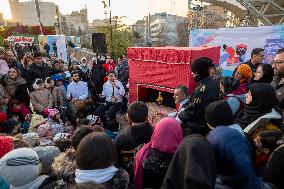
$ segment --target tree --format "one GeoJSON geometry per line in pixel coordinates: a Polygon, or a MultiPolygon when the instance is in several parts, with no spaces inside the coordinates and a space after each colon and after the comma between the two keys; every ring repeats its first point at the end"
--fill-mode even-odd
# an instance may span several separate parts
{"type": "Polygon", "coordinates": [[[95,27],[95,31],[97,32],[106,34],[106,40],[108,52],[109,53],[115,58],[123,54],[125,54],[128,47],[132,46],[133,42],[133,35],[130,29],[130,28],[123,24],[117,23],[115,28],[113,25],[113,30],[112,34],[113,32],[112,43],[110,37],[111,32],[110,25],[106,25],[100,26],[95,27]],[[112,45],[112,49],[111,47],[112,45]]]}
{"type": "Polygon", "coordinates": [[[77,31],[77,36],[82,36],[83,33],[80,26],[79,25],[78,33],[77,31]]]}
{"type": "Polygon", "coordinates": [[[133,44],[136,46],[141,46],[139,45],[144,44],[144,40],[140,35],[138,32],[134,31],[132,31],[133,33],[132,32],[133,38],[133,44]]]}
{"type": "Polygon", "coordinates": [[[75,36],[77,35],[77,32],[75,28],[73,27],[71,27],[70,31],[70,35],[75,36]]]}
{"type": "Polygon", "coordinates": [[[159,31],[158,35],[157,36],[157,41],[156,46],[162,47],[167,46],[167,37],[166,32],[164,27],[163,25],[159,31]]]}
{"type": "Polygon", "coordinates": [[[188,21],[185,19],[181,20],[183,21],[178,22],[176,26],[177,36],[177,42],[176,46],[180,46],[183,47],[181,46],[188,47],[189,45],[189,38],[188,25],[188,21]]]}

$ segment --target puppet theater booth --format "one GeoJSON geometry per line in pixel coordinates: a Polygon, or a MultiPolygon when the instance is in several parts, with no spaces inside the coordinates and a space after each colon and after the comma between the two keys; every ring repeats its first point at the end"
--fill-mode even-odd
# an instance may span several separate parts
{"type": "Polygon", "coordinates": [[[196,85],[191,73],[190,64],[196,59],[205,56],[211,58],[214,64],[218,65],[220,57],[220,47],[200,47],[196,48],[180,47],[156,47],[142,48],[134,47],[127,50],[129,69],[129,101],[130,103],[134,101],[139,100],[147,103],[149,108],[149,120],[159,112],[168,113],[175,110],[175,105],[173,95],[175,87],[182,84],[188,87],[191,94],[196,85]]]}

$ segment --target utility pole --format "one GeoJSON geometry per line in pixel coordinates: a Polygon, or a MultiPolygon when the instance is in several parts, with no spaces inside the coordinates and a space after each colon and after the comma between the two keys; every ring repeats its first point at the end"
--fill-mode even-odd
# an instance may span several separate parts
{"type": "Polygon", "coordinates": [[[109,23],[110,21],[110,35],[111,49],[111,53],[113,53],[113,32],[112,23],[112,19],[111,4],[111,0],[109,0],[109,4],[110,14],[109,23]]]}

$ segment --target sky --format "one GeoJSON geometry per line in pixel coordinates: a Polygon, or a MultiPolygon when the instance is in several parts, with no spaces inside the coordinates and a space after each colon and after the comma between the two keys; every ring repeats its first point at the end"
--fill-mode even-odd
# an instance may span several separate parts
{"type": "MultiPolygon", "coordinates": [[[[182,16],[186,15],[187,8],[187,4],[188,0],[111,0],[111,8],[113,16],[127,16],[121,20],[127,24],[133,24],[139,19],[143,19],[144,16],[150,13],[165,12],[175,14],[182,16]]],[[[59,6],[60,12],[63,14],[69,14],[73,11],[79,10],[87,6],[88,12],[88,18],[90,23],[95,19],[103,19],[105,18],[102,0],[42,0],[45,1],[53,2],[59,6]]],[[[0,0],[0,10],[4,15],[4,19],[10,19],[12,18],[9,6],[8,0],[0,0]]],[[[26,0],[19,0],[22,1],[28,1],[26,0]]]]}

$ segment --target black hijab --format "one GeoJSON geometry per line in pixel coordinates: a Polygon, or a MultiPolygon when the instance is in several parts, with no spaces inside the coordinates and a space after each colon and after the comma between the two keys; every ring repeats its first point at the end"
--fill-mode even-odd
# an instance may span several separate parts
{"type": "Polygon", "coordinates": [[[251,123],[260,117],[266,114],[271,112],[273,108],[277,105],[278,102],[274,88],[269,84],[265,83],[256,83],[248,86],[250,93],[251,91],[252,97],[252,102],[249,104],[244,106],[244,108],[239,114],[237,117],[236,122],[237,123],[244,129],[246,127],[251,123]]]}
{"type": "Polygon", "coordinates": [[[269,84],[273,81],[274,71],[271,64],[260,64],[259,67],[262,67],[263,73],[263,77],[261,78],[257,81],[253,80],[253,83],[269,83],[269,84]]]}
{"type": "Polygon", "coordinates": [[[199,135],[190,135],[183,140],[175,154],[167,171],[166,175],[164,179],[162,189],[200,189],[198,188],[207,189],[213,189],[216,178],[216,173],[217,173],[215,157],[214,150],[211,145],[203,136],[199,135]]]}
{"type": "Polygon", "coordinates": [[[224,93],[227,94],[228,94],[233,91],[237,89],[240,85],[240,81],[237,79],[233,77],[224,77],[220,79],[220,85],[221,83],[224,88],[224,93]]]}

